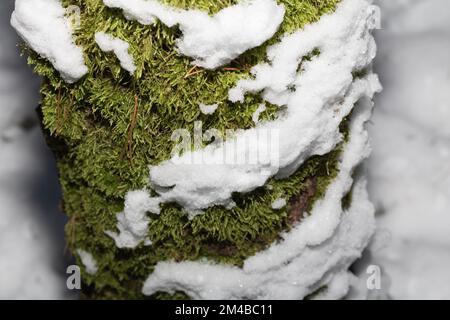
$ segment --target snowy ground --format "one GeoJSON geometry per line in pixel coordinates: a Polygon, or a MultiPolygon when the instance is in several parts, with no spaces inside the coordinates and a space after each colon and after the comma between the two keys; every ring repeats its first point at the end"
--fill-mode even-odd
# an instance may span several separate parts
{"type": "MultiPolygon", "coordinates": [[[[394,299],[450,298],[450,182],[450,58],[450,0],[377,0],[383,8],[384,28],[377,32],[379,54],[376,67],[385,89],[378,97],[371,133],[373,138],[373,155],[368,164],[370,179],[370,191],[379,213],[378,220],[380,231],[365,262],[382,266],[384,290],[394,299]]],[[[66,218],[58,211],[59,195],[55,165],[40,132],[34,110],[38,99],[39,80],[33,76],[15,46],[18,40],[8,24],[14,0],[1,0],[0,5],[0,282],[0,298],[72,298],[65,288],[65,266],[68,260],[64,255],[63,225],[66,218]]]]}

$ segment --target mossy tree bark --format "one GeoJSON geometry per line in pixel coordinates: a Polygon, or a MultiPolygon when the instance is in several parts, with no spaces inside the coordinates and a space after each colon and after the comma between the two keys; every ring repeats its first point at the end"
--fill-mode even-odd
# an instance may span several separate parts
{"type": "MultiPolygon", "coordinates": [[[[149,26],[126,20],[120,11],[108,8],[99,0],[63,0],[63,6],[74,5],[81,7],[81,26],[76,32],[76,43],[83,48],[89,73],[76,84],[67,84],[48,62],[31,51],[29,61],[44,79],[41,87],[43,124],[50,145],[56,155],[63,192],[63,209],[70,219],[66,228],[67,242],[74,253],[78,247],[90,252],[96,259],[99,270],[95,275],[83,274],[85,298],[142,298],[142,284],[157,262],[167,260],[197,260],[203,257],[222,263],[241,266],[244,260],[265,248],[279,238],[281,232],[288,230],[300,221],[316,200],[320,198],[337,173],[342,144],[327,155],[311,157],[289,179],[268,181],[267,187],[233,197],[237,206],[231,210],[220,207],[210,208],[202,215],[190,220],[178,205],[164,204],[160,215],[151,218],[148,234],[153,243],[150,247],[143,244],[134,249],[119,249],[103,231],[116,229],[116,214],[123,210],[124,200],[127,191],[141,189],[148,185],[148,166],[157,164],[169,158],[175,142],[170,139],[173,131],[182,127],[193,131],[194,121],[202,121],[204,130],[215,128],[223,132],[228,129],[245,129],[253,127],[252,115],[262,101],[260,95],[248,95],[243,103],[232,103],[227,100],[228,91],[242,77],[250,76],[250,68],[265,60],[267,47],[277,42],[283,34],[291,32],[316,21],[324,14],[334,10],[338,0],[279,0],[286,8],[285,19],[276,35],[261,46],[248,51],[226,66],[213,71],[192,67],[190,59],[178,54],[175,48],[175,39],[180,35],[177,27],[169,28],[158,22],[149,26]],[[122,69],[115,55],[102,52],[94,42],[94,34],[99,30],[108,32],[128,42],[137,67],[134,77],[122,69]],[[198,108],[199,103],[211,104],[220,103],[220,108],[212,115],[203,115],[198,108]],[[271,203],[282,195],[289,199],[286,208],[272,210],[271,203]]],[[[237,2],[234,0],[163,0],[166,4],[186,8],[199,8],[212,14],[237,2]]],[[[268,104],[260,118],[267,120],[276,118],[278,107],[268,104]]],[[[156,294],[153,298],[179,298],[185,295],[156,294]]],[[[347,134],[347,121],[341,124],[341,133],[347,134]]]]}

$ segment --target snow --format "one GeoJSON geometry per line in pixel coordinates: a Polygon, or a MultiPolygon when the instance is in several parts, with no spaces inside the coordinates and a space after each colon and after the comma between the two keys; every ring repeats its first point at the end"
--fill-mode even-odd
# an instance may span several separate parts
{"type": "Polygon", "coordinates": [[[132,20],[136,20],[145,25],[153,24],[157,18],[168,27],[178,25],[183,35],[181,38],[177,39],[177,47],[181,54],[195,59],[193,64],[209,69],[215,69],[228,63],[249,49],[259,46],[274,35],[283,20],[285,11],[284,6],[280,5],[274,0],[254,0],[242,1],[237,4],[224,9],[212,16],[200,10],[182,10],[167,6],[155,0],[102,0],[109,7],[122,9],[126,18],[132,20]]]}
{"type": "Polygon", "coordinates": [[[202,113],[206,115],[209,115],[214,113],[217,109],[219,105],[217,104],[206,105],[204,104],[199,104],[199,107],[202,113]]]}
{"type": "Polygon", "coordinates": [[[259,118],[261,114],[262,113],[266,110],[266,106],[265,104],[261,104],[255,111],[252,116],[252,120],[256,125],[259,121],[259,118]]]}
{"type": "Polygon", "coordinates": [[[43,139],[35,109],[39,100],[39,90],[40,80],[32,72],[16,46],[19,41],[14,31],[9,25],[9,17],[14,7],[14,1],[4,0],[0,2],[0,37],[1,41],[0,52],[0,133],[0,299],[63,299],[72,298],[76,296],[67,290],[66,283],[65,265],[69,262],[64,253],[64,228],[65,217],[58,209],[60,194],[54,160],[43,139]]]}
{"type": "Polygon", "coordinates": [[[110,35],[103,32],[97,32],[95,35],[95,40],[98,45],[102,51],[107,52],[112,52],[116,55],[120,62],[121,67],[126,70],[131,74],[134,74],[136,67],[134,61],[132,57],[129,53],[129,44],[125,41],[114,37],[110,35]]]}
{"type": "Polygon", "coordinates": [[[43,57],[49,60],[52,64],[60,73],[63,79],[69,83],[75,82],[85,75],[88,71],[84,61],[82,49],[74,44],[72,37],[72,30],[69,21],[65,16],[65,10],[58,0],[16,0],[15,5],[15,9],[11,17],[11,25],[15,28],[17,32],[31,48],[43,57]]]}
{"type": "Polygon", "coordinates": [[[271,205],[272,209],[278,210],[281,209],[286,206],[287,202],[286,203],[286,199],[280,198],[276,199],[271,205]]]}
{"type": "Polygon", "coordinates": [[[369,241],[375,229],[374,208],[368,198],[365,179],[357,174],[354,181],[351,177],[355,169],[369,154],[368,135],[363,125],[369,120],[373,103],[366,101],[360,103],[352,116],[350,127],[350,139],[342,156],[339,175],[329,188],[324,198],[314,206],[313,213],[292,230],[283,235],[283,240],[274,244],[268,249],[246,260],[243,268],[216,264],[207,261],[193,262],[173,262],[167,261],[158,263],[143,285],[143,293],[149,296],[159,291],[173,292],[182,290],[195,299],[301,299],[325,285],[331,285],[324,298],[337,299],[344,297],[349,290],[351,276],[348,271],[349,266],[359,257],[369,241]],[[353,183],[353,202],[348,210],[342,210],[341,198],[351,189],[353,183]]]}
{"type": "Polygon", "coordinates": [[[106,231],[105,233],[114,239],[117,247],[122,248],[134,248],[143,241],[149,246],[151,243],[150,239],[147,239],[147,235],[149,220],[147,213],[150,212],[156,214],[160,214],[159,199],[150,197],[147,190],[138,190],[127,193],[125,201],[124,211],[117,215],[118,222],[117,227],[119,231],[119,234],[111,231],[106,231]]]}
{"type": "Polygon", "coordinates": [[[85,267],[86,272],[89,274],[94,275],[97,273],[98,269],[97,263],[91,253],[81,249],[77,249],[76,251],[85,267]]]}

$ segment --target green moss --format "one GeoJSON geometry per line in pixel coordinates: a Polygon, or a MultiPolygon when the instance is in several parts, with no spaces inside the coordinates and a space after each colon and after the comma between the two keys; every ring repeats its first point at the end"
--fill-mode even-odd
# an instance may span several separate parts
{"type": "MultiPolygon", "coordinates": [[[[254,65],[265,60],[267,46],[277,42],[281,36],[316,21],[324,14],[333,10],[338,0],[278,0],[286,6],[286,17],[278,33],[268,42],[257,48],[250,50],[228,65],[215,71],[193,68],[189,59],[176,53],[174,42],[180,35],[178,28],[168,28],[160,23],[148,27],[126,20],[120,10],[110,9],[104,6],[101,0],[63,0],[64,5],[78,5],[81,9],[81,25],[75,35],[76,41],[83,49],[89,74],[72,86],[64,82],[48,62],[29,50],[29,62],[44,79],[41,90],[43,122],[49,138],[49,143],[57,157],[64,200],[64,210],[70,218],[66,231],[70,249],[82,248],[92,253],[98,262],[99,272],[94,276],[84,275],[86,298],[143,298],[141,291],[142,284],[159,260],[196,260],[204,257],[219,262],[241,266],[246,258],[265,248],[279,238],[280,233],[300,221],[289,216],[295,199],[307,193],[308,209],[324,192],[337,173],[341,145],[327,155],[312,157],[289,179],[268,181],[267,188],[260,188],[248,194],[235,196],[236,207],[231,210],[216,206],[190,221],[177,205],[165,204],[159,216],[152,216],[148,234],[154,245],[148,247],[140,246],[132,250],[117,248],[112,239],[104,234],[105,230],[115,230],[116,214],[123,210],[124,197],[127,191],[147,187],[149,167],[169,158],[175,143],[170,139],[173,131],[184,127],[193,133],[194,121],[203,121],[203,130],[215,128],[223,132],[228,129],[245,129],[253,126],[252,115],[261,102],[259,95],[248,95],[243,103],[230,103],[227,98],[229,89],[240,79],[250,76],[249,69],[254,65]],[[115,56],[101,51],[95,43],[94,34],[99,31],[105,31],[128,42],[137,67],[134,77],[121,69],[115,56]],[[212,115],[202,115],[198,103],[219,103],[219,109],[212,115]],[[291,204],[280,210],[272,210],[271,203],[280,197],[291,199],[291,204]]],[[[214,13],[238,1],[232,0],[163,0],[168,4],[184,8],[199,8],[214,13]]],[[[278,108],[269,104],[267,111],[262,114],[262,119],[275,119],[278,108]]],[[[182,293],[173,296],[161,294],[153,298],[183,298],[182,293]]],[[[312,59],[320,52],[316,50],[304,59],[312,59]]],[[[347,137],[346,120],[340,129],[347,137]]]]}

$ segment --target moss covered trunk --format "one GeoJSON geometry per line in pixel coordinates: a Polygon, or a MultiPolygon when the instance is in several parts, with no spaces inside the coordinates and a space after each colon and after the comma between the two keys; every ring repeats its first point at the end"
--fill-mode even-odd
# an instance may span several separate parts
{"type": "MultiPolygon", "coordinates": [[[[125,196],[129,190],[138,190],[148,187],[149,165],[156,165],[169,158],[177,142],[171,139],[174,130],[185,128],[193,132],[195,121],[201,121],[205,131],[213,127],[224,133],[227,129],[247,129],[254,126],[252,116],[263,100],[258,94],[249,94],[242,103],[231,103],[228,99],[228,90],[240,79],[250,76],[250,68],[265,60],[267,47],[279,41],[280,37],[319,20],[321,16],[334,10],[338,0],[278,0],[286,9],[285,18],[275,36],[259,47],[249,50],[227,65],[214,70],[193,67],[189,58],[181,55],[176,50],[175,41],[181,34],[177,27],[170,28],[159,22],[147,26],[126,19],[120,10],[107,8],[100,0],[63,0],[63,6],[76,5],[81,9],[81,24],[75,32],[75,43],[83,48],[88,74],[73,85],[66,83],[48,61],[31,51],[29,61],[43,78],[42,89],[42,118],[49,144],[56,155],[63,194],[63,209],[69,218],[66,230],[68,244],[74,254],[78,248],[90,252],[96,261],[99,270],[94,274],[83,272],[83,295],[88,298],[143,298],[142,284],[158,262],[168,260],[180,261],[206,259],[240,267],[245,259],[266,248],[280,237],[281,233],[298,224],[337,174],[339,158],[344,141],[327,154],[310,158],[289,178],[280,180],[270,179],[265,186],[245,194],[236,194],[233,199],[237,205],[231,209],[217,206],[206,209],[204,214],[190,220],[180,206],[172,203],[163,204],[161,214],[152,216],[148,228],[148,237],[153,242],[150,247],[143,243],[133,249],[118,248],[104,230],[116,230],[116,215],[123,210],[125,196]],[[133,75],[122,69],[115,55],[101,51],[93,39],[97,31],[104,31],[128,42],[137,68],[133,75]],[[217,111],[208,115],[201,112],[198,104],[219,104],[217,111]],[[281,197],[287,199],[287,206],[277,209],[272,208],[272,202],[281,197]]],[[[237,2],[233,0],[164,0],[165,4],[185,8],[198,8],[213,14],[237,2]]],[[[259,116],[263,121],[277,118],[278,107],[267,104],[267,109],[259,116]]],[[[161,293],[150,298],[175,298],[186,297],[182,292],[172,295],[161,293]]],[[[341,123],[341,132],[347,137],[347,119],[341,123]]],[[[309,59],[320,52],[312,52],[303,59],[309,59]]]]}

